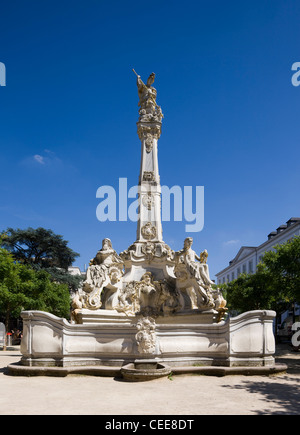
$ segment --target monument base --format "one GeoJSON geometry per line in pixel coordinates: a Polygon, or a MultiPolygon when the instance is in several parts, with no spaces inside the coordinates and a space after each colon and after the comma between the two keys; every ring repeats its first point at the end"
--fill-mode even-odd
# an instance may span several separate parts
{"type": "Polygon", "coordinates": [[[83,310],[82,317],[87,322],[82,324],[71,324],[66,320],[45,312],[37,311],[26,311],[22,313],[23,321],[23,336],[21,344],[22,358],[19,363],[8,367],[10,374],[27,375],[51,375],[64,376],[70,373],[81,373],[108,376],[117,376],[121,374],[121,368],[137,362],[142,367],[143,362],[155,361],[161,367],[168,366],[173,373],[188,373],[223,374],[241,372],[246,369],[246,374],[269,373],[286,370],[286,366],[276,365],[274,360],[275,346],[273,327],[274,311],[251,311],[218,323],[213,321],[215,314],[214,310],[203,312],[192,310],[168,316],[159,316],[154,318],[142,316],[130,316],[111,310],[98,310],[88,313],[83,310]]]}

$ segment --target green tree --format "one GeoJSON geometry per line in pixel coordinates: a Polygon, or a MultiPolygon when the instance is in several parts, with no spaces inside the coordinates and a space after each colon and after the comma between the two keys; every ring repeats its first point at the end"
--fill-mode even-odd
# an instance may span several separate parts
{"type": "Polygon", "coordinates": [[[259,264],[256,273],[252,274],[242,274],[235,280],[227,284],[225,289],[226,291],[227,303],[228,309],[240,312],[262,309],[274,309],[276,302],[276,294],[272,290],[270,283],[270,276],[269,272],[263,264],[259,264]]]}
{"type": "Polygon", "coordinates": [[[254,274],[242,274],[235,280],[223,286],[226,293],[227,304],[230,310],[236,310],[239,312],[258,309],[272,309],[280,313],[287,308],[289,303],[300,300],[300,237],[296,237],[283,244],[275,246],[273,250],[265,253],[254,274]]]}
{"type": "Polygon", "coordinates": [[[284,300],[289,301],[300,301],[300,236],[297,236],[283,244],[275,246],[275,250],[266,252],[263,257],[263,261],[271,276],[273,291],[281,295],[284,300]]]}
{"type": "Polygon", "coordinates": [[[63,239],[61,235],[55,234],[52,230],[46,229],[40,227],[36,229],[30,227],[26,229],[18,229],[8,228],[2,235],[2,246],[11,252],[16,260],[21,263],[32,266],[36,270],[45,269],[51,276],[53,281],[68,285],[70,290],[76,291],[82,279],[81,276],[75,276],[68,273],[68,268],[75,260],[80,255],[67,246],[68,242],[63,239]]]}
{"type": "Polygon", "coordinates": [[[14,262],[12,255],[4,249],[0,247],[0,312],[5,316],[5,324],[6,330],[9,330],[9,321],[11,316],[18,317],[23,306],[34,302],[27,292],[28,286],[25,282],[21,292],[20,289],[22,283],[20,275],[20,265],[14,262]]]}
{"type": "Polygon", "coordinates": [[[70,299],[69,290],[67,285],[53,282],[50,275],[44,270],[37,271],[29,266],[20,263],[15,260],[10,252],[3,248],[0,248],[0,311],[5,319],[6,330],[10,330],[10,321],[12,317],[15,318],[19,317],[22,310],[40,310],[50,312],[60,317],[64,317],[68,318],[70,307],[70,299]]]}
{"type": "Polygon", "coordinates": [[[9,250],[13,255],[16,260],[25,264],[36,265],[40,266],[42,268],[57,267],[67,270],[79,255],[66,245],[69,243],[63,239],[61,235],[55,234],[52,230],[48,229],[48,230],[40,227],[36,229],[30,227],[25,230],[9,228],[2,234],[3,239],[2,243],[3,247],[9,250]]]}

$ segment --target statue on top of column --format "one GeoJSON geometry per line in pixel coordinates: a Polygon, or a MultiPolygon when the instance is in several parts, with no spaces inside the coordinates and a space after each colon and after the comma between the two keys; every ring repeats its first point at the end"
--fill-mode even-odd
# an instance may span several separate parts
{"type": "Polygon", "coordinates": [[[157,93],[156,89],[152,85],[154,82],[155,77],[155,73],[151,73],[146,83],[146,84],[142,81],[140,75],[137,74],[133,68],[133,72],[137,75],[137,82],[139,101],[138,106],[140,107],[139,112],[140,117],[138,121],[145,122],[161,122],[163,116],[162,112],[161,107],[157,105],[156,101],[157,93]]]}

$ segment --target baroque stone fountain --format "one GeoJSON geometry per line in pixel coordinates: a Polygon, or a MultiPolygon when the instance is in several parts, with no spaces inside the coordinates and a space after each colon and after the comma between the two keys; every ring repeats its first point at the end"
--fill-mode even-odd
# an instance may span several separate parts
{"type": "Polygon", "coordinates": [[[157,144],[160,137],[163,114],[156,101],[158,91],[152,86],[156,74],[152,73],[145,84],[137,74],[139,115],[137,130],[142,147],[139,181],[139,216],[136,241],[124,251],[119,254],[114,250],[110,239],[104,238],[101,248],[90,262],[82,289],[73,297],[72,305],[71,322],[48,313],[36,311],[26,311],[22,313],[24,327],[21,346],[22,358],[18,364],[9,366],[9,370],[15,374],[50,374],[65,375],[72,372],[112,375],[122,374],[126,379],[137,380],[148,379],[173,373],[201,372],[211,374],[223,374],[246,370],[247,373],[270,372],[285,369],[274,364],[275,345],[272,327],[275,312],[266,310],[247,312],[237,317],[224,319],[226,303],[219,289],[214,289],[209,273],[206,250],[197,255],[192,248],[193,238],[185,237],[182,250],[175,252],[163,241],[161,218],[161,189],[158,162],[157,144]]]}

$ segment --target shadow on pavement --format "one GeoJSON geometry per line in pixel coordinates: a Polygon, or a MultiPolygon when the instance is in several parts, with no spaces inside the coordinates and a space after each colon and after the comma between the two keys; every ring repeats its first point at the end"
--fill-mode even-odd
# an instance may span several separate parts
{"type": "Polygon", "coordinates": [[[283,344],[277,345],[276,352],[276,362],[287,364],[288,368],[285,374],[270,376],[266,381],[263,377],[253,380],[249,378],[235,385],[223,385],[223,387],[233,389],[242,389],[251,394],[260,394],[261,398],[262,408],[251,411],[257,414],[277,414],[300,415],[300,352],[294,352],[288,343],[283,344]]]}

